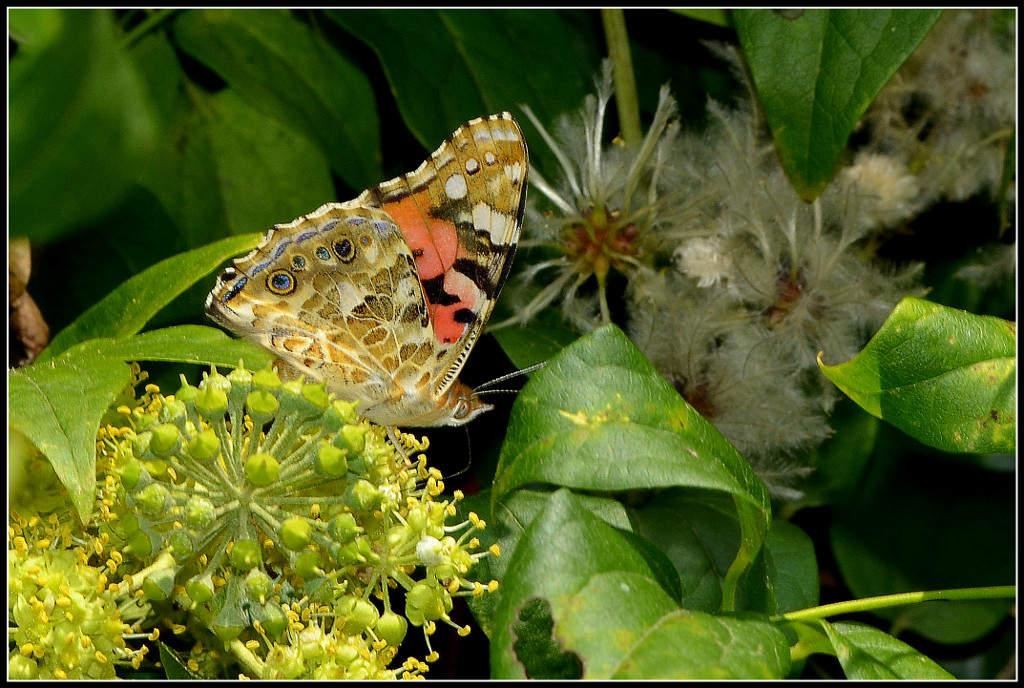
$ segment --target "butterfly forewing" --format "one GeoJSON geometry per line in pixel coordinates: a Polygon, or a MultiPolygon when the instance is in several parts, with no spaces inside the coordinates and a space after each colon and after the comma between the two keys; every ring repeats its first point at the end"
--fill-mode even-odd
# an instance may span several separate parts
{"type": "Polygon", "coordinates": [[[224,271],[206,301],[207,312],[219,323],[275,353],[291,369],[327,383],[329,389],[347,400],[360,400],[363,414],[382,424],[422,426],[463,422],[485,406],[470,399],[472,390],[453,383],[491,313],[514,256],[523,214],[528,170],[527,149],[518,125],[508,112],[474,120],[460,127],[415,171],[370,188],[353,201],[327,204],[289,223],[274,226],[259,247],[224,271]]]}
{"type": "Polygon", "coordinates": [[[491,312],[509,271],[516,248],[525,205],[529,156],[520,128],[510,114],[504,113],[471,121],[460,128],[413,173],[388,181],[364,193],[368,201],[377,201],[398,223],[414,256],[440,354],[435,372],[434,393],[439,396],[453,383],[491,312]]]}

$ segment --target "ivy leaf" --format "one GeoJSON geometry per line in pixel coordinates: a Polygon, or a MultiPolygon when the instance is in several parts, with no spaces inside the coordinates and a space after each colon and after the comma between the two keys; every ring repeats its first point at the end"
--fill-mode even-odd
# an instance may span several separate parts
{"type": "Polygon", "coordinates": [[[245,341],[231,339],[217,328],[198,326],[181,326],[153,331],[120,339],[94,339],[84,342],[45,362],[9,371],[9,405],[10,427],[25,435],[46,455],[62,483],[68,488],[79,514],[85,518],[92,509],[92,496],[94,487],[96,439],[101,420],[115,398],[131,382],[131,371],[126,361],[153,360],[212,364],[234,369],[242,358],[251,370],[268,366],[274,357],[270,353],[245,341]]]}
{"type": "Polygon", "coordinates": [[[207,275],[228,259],[255,247],[261,238],[258,233],[226,239],[164,260],[126,281],[54,337],[50,344],[37,359],[36,363],[44,363],[63,353],[73,346],[88,340],[102,338],[119,338],[136,333],[160,310],[192,285],[207,275]]]}
{"type": "Polygon", "coordinates": [[[823,365],[819,353],[819,365],[824,374],[855,402],[871,414],[890,423],[921,442],[944,451],[978,453],[1015,453],[1015,405],[1016,401],[1015,324],[992,316],[979,316],[912,297],[904,298],[865,348],[850,361],[836,366],[823,365]]]}
{"type": "Polygon", "coordinates": [[[23,434],[48,458],[55,472],[69,492],[79,516],[86,522],[92,509],[95,484],[96,436],[100,421],[111,401],[131,380],[131,369],[120,359],[103,355],[99,343],[90,340],[49,361],[9,371],[9,427],[23,434]]]}
{"type": "Polygon", "coordinates": [[[780,12],[769,10],[734,10],[733,17],[747,61],[785,170],[800,197],[810,202],[827,187],[853,128],[885,84],[928,33],[941,14],[941,10],[917,9],[809,9],[780,12]]]}
{"type": "Polygon", "coordinates": [[[829,623],[821,622],[834,647],[836,655],[848,679],[859,680],[898,679],[928,680],[943,679],[954,679],[952,675],[932,660],[918,652],[913,648],[890,635],[868,625],[854,622],[829,623]]]}
{"type": "Polygon", "coordinates": [[[325,154],[333,169],[353,188],[362,189],[380,180],[380,134],[374,95],[369,80],[363,72],[320,36],[284,10],[218,9],[197,9],[183,13],[175,23],[175,38],[184,50],[213,70],[230,84],[233,90],[252,107],[303,134],[325,154]]]}

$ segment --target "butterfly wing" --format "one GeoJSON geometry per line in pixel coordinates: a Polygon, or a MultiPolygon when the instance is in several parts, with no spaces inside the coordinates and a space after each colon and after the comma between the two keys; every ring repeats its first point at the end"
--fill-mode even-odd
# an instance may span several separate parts
{"type": "Polygon", "coordinates": [[[365,208],[354,201],[345,204],[329,203],[307,215],[271,229],[261,246],[225,270],[207,300],[207,312],[219,323],[277,354],[285,363],[316,380],[326,380],[330,389],[346,399],[364,401],[364,412],[407,395],[409,386],[435,359],[433,333],[412,253],[394,221],[380,210],[365,208]]]}
{"type": "Polygon", "coordinates": [[[525,206],[528,169],[528,151],[519,126],[508,112],[472,120],[455,131],[415,172],[395,178],[363,193],[359,200],[368,205],[381,207],[397,222],[414,257],[432,327],[438,357],[433,372],[432,393],[438,398],[452,385],[488,319],[509,272],[517,244],[525,206]]]}

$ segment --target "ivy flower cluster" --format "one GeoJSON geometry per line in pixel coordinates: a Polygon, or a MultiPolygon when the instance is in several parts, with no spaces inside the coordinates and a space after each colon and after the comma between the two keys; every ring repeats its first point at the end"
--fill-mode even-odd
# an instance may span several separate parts
{"type": "MultiPolygon", "coordinates": [[[[429,644],[439,621],[469,633],[450,619],[454,597],[493,593],[497,583],[482,584],[467,577],[479,557],[498,554],[496,546],[482,552],[475,533],[486,526],[473,512],[462,523],[452,523],[458,499],[442,501],[443,481],[421,453],[415,462],[389,442],[385,430],[357,417],[354,404],[333,399],[322,384],[283,383],[271,369],[253,373],[240,367],[224,376],[215,370],[194,387],[185,381],[175,395],[165,396],[152,384],[140,398],[121,405],[100,432],[96,520],[108,554],[108,574],[122,574],[130,600],[146,610],[149,623],[161,620],[175,636],[185,633],[196,643],[180,657],[185,668],[199,677],[223,676],[232,670],[251,678],[373,679],[422,676],[438,655],[429,644]],[[422,629],[429,655],[392,666],[410,625],[422,629]]],[[[36,608],[40,594],[26,586],[27,595],[12,593],[12,608],[36,608]]],[[[50,656],[38,644],[21,644],[19,654],[38,662],[50,656]]],[[[90,610],[111,623],[119,618],[103,603],[90,610]]],[[[115,646],[124,628],[109,626],[105,635],[115,646]]],[[[405,435],[402,442],[416,450],[426,449],[425,443],[405,435]]],[[[110,677],[92,668],[81,677],[110,677]]],[[[34,672],[24,659],[23,674],[34,672]]]]}
{"type": "MultiPolygon", "coordinates": [[[[947,120],[898,128],[893,112],[899,108],[906,123],[907,103],[892,96],[888,113],[864,120],[876,135],[841,167],[829,188],[810,205],[799,198],[786,178],[735,49],[715,48],[733,67],[749,94],[730,107],[710,101],[707,128],[701,133],[682,132],[674,120],[676,104],[665,87],[644,141],[630,147],[617,139],[604,143],[604,120],[612,94],[610,68],[606,63],[594,96],[588,96],[576,118],[563,117],[550,132],[527,111],[559,165],[551,179],[531,169],[531,181],[544,198],[530,197],[522,245],[541,257],[511,285],[516,315],[496,327],[526,323],[544,308],[555,305],[569,323],[584,331],[612,321],[612,312],[663,375],[745,455],[777,497],[798,499],[797,485],[810,469],[800,458],[832,434],[828,419],[838,394],[817,368],[815,355],[822,350],[833,363],[855,356],[904,295],[923,295],[920,264],[890,265],[874,253],[887,236],[941,197],[953,199],[991,187],[1000,176],[1013,115],[1004,91],[1014,83],[999,76],[1014,68],[1011,39],[986,47],[977,23],[986,21],[970,13],[952,15],[931,41],[949,54],[952,34],[967,32],[959,86],[975,93],[970,105],[943,114],[947,120]],[[976,168],[957,164],[957,176],[972,175],[957,188],[939,183],[938,164],[950,165],[953,145],[938,134],[958,130],[974,138],[956,143],[957,155],[990,156],[976,168]],[[914,140],[912,156],[895,143],[914,140]]],[[[914,73],[924,75],[913,89],[955,87],[925,55],[914,73]]],[[[937,118],[953,94],[927,94],[928,117],[937,118]]]]}

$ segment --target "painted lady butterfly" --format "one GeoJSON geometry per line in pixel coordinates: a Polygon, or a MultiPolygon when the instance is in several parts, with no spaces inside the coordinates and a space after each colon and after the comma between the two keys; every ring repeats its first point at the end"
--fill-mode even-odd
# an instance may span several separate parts
{"type": "Polygon", "coordinates": [[[416,171],[379,184],[346,203],[327,203],[309,214],[270,230],[259,247],[223,271],[206,301],[206,312],[217,323],[276,354],[292,371],[321,382],[342,399],[362,401],[358,410],[372,421],[388,427],[460,425],[491,408],[456,378],[488,319],[512,264],[524,212],[529,158],[521,130],[509,112],[472,120],[459,128],[416,171]]]}

